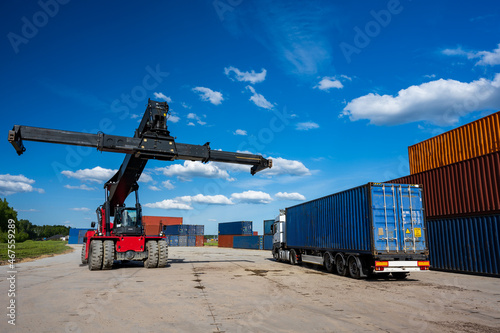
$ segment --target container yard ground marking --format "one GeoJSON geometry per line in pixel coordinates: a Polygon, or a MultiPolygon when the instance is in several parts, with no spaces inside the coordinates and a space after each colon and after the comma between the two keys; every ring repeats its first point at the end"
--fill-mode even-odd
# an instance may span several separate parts
{"type": "Polygon", "coordinates": [[[211,325],[215,325],[217,333],[222,333],[225,331],[221,331],[219,327],[220,324],[216,322],[216,320],[211,303],[209,302],[207,293],[205,292],[205,288],[201,282],[201,279],[194,266],[192,263],[192,267],[194,275],[196,279],[194,281],[198,283],[198,285],[196,288],[200,289],[204,299],[207,304],[208,309],[213,320],[213,324],[211,325]]]}

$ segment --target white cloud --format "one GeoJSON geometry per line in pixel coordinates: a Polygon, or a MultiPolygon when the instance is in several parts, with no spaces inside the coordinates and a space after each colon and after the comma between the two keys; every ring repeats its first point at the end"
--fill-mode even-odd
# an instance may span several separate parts
{"type": "Polygon", "coordinates": [[[153,185],[149,185],[148,188],[149,189],[153,191],[160,191],[162,190],[158,187],[153,185]]]}
{"type": "Polygon", "coordinates": [[[192,122],[190,122],[186,125],[190,126],[194,126],[196,125],[192,122]]]}
{"type": "MultiPolygon", "coordinates": [[[[187,117],[188,119],[192,119],[197,121],[197,123],[203,126],[204,125],[206,125],[206,122],[202,121],[200,117],[194,113],[189,113],[187,117]]],[[[195,126],[196,125],[192,122],[191,122],[187,125],[191,126],[195,126]]],[[[206,117],[205,115],[204,117],[206,117]]]]}
{"type": "Polygon", "coordinates": [[[179,122],[180,119],[181,118],[175,115],[169,115],[168,120],[169,121],[173,123],[175,123],[179,122]]]}
{"type": "Polygon", "coordinates": [[[311,122],[301,122],[296,125],[296,129],[299,130],[307,130],[319,128],[319,126],[317,123],[311,122]]]}
{"type": "Polygon", "coordinates": [[[427,75],[429,74],[423,76],[426,78],[428,78],[432,79],[436,77],[436,75],[434,74],[427,75]]]}
{"type": "Polygon", "coordinates": [[[168,200],[164,200],[159,202],[153,203],[147,203],[143,206],[150,208],[156,208],[170,210],[176,209],[177,210],[191,210],[194,208],[189,205],[181,202],[169,199],[168,200]]]}
{"type": "Polygon", "coordinates": [[[142,116],[138,114],[131,114],[130,117],[132,119],[136,119],[142,116]]]}
{"type": "Polygon", "coordinates": [[[173,100],[169,97],[160,92],[161,93],[154,92],[154,94],[155,98],[160,99],[162,99],[169,103],[173,102],[171,101],[173,100]]]}
{"type": "Polygon", "coordinates": [[[187,109],[191,109],[192,107],[184,102],[181,102],[181,106],[187,109]]]}
{"type": "Polygon", "coordinates": [[[224,68],[224,72],[226,76],[227,76],[233,80],[233,77],[231,76],[231,72],[234,72],[234,78],[238,81],[244,81],[249,82],[253,84],[264,81],[266,76],[267,71],[265,69],[261,69],[261,73],[257,73],[253,70],[250,71],[252,72],[242,72],[237,68],[230,66],[231,67],[224,68]]]}
{"type": "Polygon", "coordinates": [[[464,56],[470,59],[480,59],[476,63],[476,65],[481,65],[486,66],[488,65],[492,66],[500,64],[500,44],[498,44],[497,48],[492,51],[466,51],[459,47],[455,49],[446,49],[441,52],[444,54],[450,56],[464,56]]]}
{"type": "Polygon", "coordinates": [[[194,196],[184,196],[176,198],[173,200],[192,203],[201,203],[205,204],[222,205],[230,205],[234,204],[230,199],[223,195],[214,195],[212,196],[208,195],[198,194],[194,196]]]}
{"type": "Polygon", "coordinates": [[[77,189],[89,191],[97,190],[98,189],[94,187],[90,187],[84,184],[83,184],[79,186],[65,185],[64,186],[65,188],[70,189],[77,189]]]}
{"type": "Polygon", "coordinates": [[[446,80],[442,79],[407,88],[399,91],[397,96],[385,95],[380,95],[372,93],[355,99],[348,103],[340,116],[348,116],[351,121],[369,119],[371,124],[380,125],[393,125],[421,121],[427,121],[440,126],[447,126],[455,124],[460,117],[474,111],[496,109],[500,108],[500,74],[496,74],[494,80],[481,79],[468,83],[452,80],[446,80]]]}
{"type": "Polygon", "coordinates": [[[279,157],[277,158],[272,158],[273,164],[272,168],[263,170],[259,174],[267,177],[281,175],[302,176],[306,176],[311,175],[310,170],[301,162],[294,160],[289,160],[279,157]]]}
{"type": "Polygon", "coordinates": [[[85,212],[89,212],[91,210],[88,208],[84,207],[80,207],[78,208],[70,208],[70,210],[77,211],[85,212]]]}
{"type": "Polygon", "coordinates": [[[323,77],[321,81],[315,86],[313,87],[322,90],[327,91],[333,88],[339,89],[343,88],[343,84],[337,79],[334,77],[323,77]]]}
{"type": "Polygon", "coordinates": [[[189,113],[187,116],[188,119],[197,119],[197,118],[196,114],[192,113],[189,113]]]}
{"type": "Polygon", "coordinates": [[[2,174],[0,177],[0,195],[8,195],[16,193],[29,192],[33,192],[35,191],[40,193],[44,193],[44,189],[35,188],[31,185],[35,183],[35,180],[28,178],[23,175],[18,175],[2,174]]]}
{"type": "Polygon", "coordinates": [[[223,99],[222,93],[215,91],[205,87],[196,87],[192,89],[194,92],[198,92],[202,100],[211,102],[212,104],[217,105],[222,104],[220,103],[224,100],[223,99]]]}
{"type": "Polygon", "coordinates": [[[152,182],[153,182],[153,179],[151,175],[147,173],[143,172],[140,177],[138,181],[139,182],[145,183],[152,182]]]}
{"type": "Polygon", "coordinates": [[[305,196],[296,192],[291,193],[283,192],[277,192],[279,193],[275,194],[275,198],[285,200],[303,201],[306,200],[305,196]]]}
{"type": "Polygon", "coordinates": [[[31,208],[32,209],[14,209],[18,212],[39,212],[39,210],[31,208]]]}
{"type": "Polygon", "coordinates": [[[167,180],[167,181],[162,182],[162,186],[167,189],[170,190],[174,189],[175,187],[171,182],[171,180],[167,180]]]}
{"type": "Polygon", "coordinates": [[[165,176],[170,177],[176,177],[180,180],[184,181],[188,181],[195,177],[212,178],[216,178],[225,179],[229,181],[235,180],[229,177],[228,171],[223,170],[216,165],[212,163],[203,164],[203,163],[196,161],[184,161],[184,164],[176,164],[169,166],[155,169],[162,172],[165,176]]]}
{"type": "Polygon", "coordinates": [[[250,191],[245,191],[241,193],[233,193],[230,198],[237,200],[242,203],[262,204],[266,204],[271,202],[272,200],[271,196],[265,192],[249,190],[250,191]]]}
{"type": "Polygon", "coordinates": [[[251,91],[253,95],[251,96],[249,100],[259,107],[267,109],[271,109],[275,106],[273,104],[266,100],[266,99],[263,95],[256,93],[255,89],[251,86],[249,86],[245,87],[251,91]]]}
{"type": "Polygon", "coordinates": [[[67,170],[62,171],[61,174],[62,174],[69,178],[73,178],[78,179],[82,181],[87,181],[91,182],[102,183],[110,179],[118,171],[115,169],[108,169],[98,166],[91,169],[81,169],[74,172],[67,170]]]}
{"type": "Polygon", "coordinates": [[[245,136],[247,135],[247,131],[246,130],[238,129],[232,134],[236,135],[240,135],[245,136]]]}

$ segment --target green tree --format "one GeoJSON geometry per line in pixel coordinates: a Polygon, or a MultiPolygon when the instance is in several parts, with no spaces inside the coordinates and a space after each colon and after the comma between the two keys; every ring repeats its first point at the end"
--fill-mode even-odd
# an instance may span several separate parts
{"type": "Polygon", "coordinates": [[[7,231],[8,227],[8,220],[11,219],[15,220],[17,223],[17,213],[13,208],[8,205],[8,203],[4,197],[3,202],[1,199],[0,202],[0,231],[7,231]]]}

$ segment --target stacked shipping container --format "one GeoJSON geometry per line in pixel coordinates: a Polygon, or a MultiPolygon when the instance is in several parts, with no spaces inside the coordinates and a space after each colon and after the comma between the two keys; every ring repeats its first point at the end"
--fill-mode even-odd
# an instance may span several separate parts
{"type": "Polygon", "coordinates": [[[234,242],[234,236],[253,236],[252,227],[252,221],[239,221],[237,222],[233,222],[219,223],[218,228],[218,247],[226,247],[233,248],[234,242]]]}
{"type": "Polygon", "coordinates": [[[152,216],[143,216],[142,221],[145,233],[147,235],[155,236],[159,234],[163,227],[169,225],[182,225],[183,221],[183,217],[174,217],[152,216]]]}
{"type": "Polygon", "coordinates": [[[491,115],[430,139],[409,147],[409,154],[411,175],[390,181],[390,183],[423,184],[431,264],[433,268],[452,271],[499,275],[500,248],[499,244],[500,232],[500,112],[491,115]]]}
{"type": "Polygon", "coordinates": [[[183,225],[168,225],[164,227],[164,232],[167,237],[169,246],[188,246],[192,247],[197,246],[204,246],[204,225],[183,225]]]}

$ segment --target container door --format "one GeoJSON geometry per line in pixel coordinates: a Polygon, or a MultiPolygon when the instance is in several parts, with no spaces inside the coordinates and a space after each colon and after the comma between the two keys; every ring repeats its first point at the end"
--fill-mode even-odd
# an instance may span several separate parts
{"type": "Polygon", "coordinates": [[[422,189],[415,185],[395,185],[397,188],[399,204],[399,211],[398,213],[401,226],[400,229],[400,245],[403,253],[419,253],[425,250],[425,235],[422,196],[422,189]]]}
{"type": "Polygon", "coordinates": [[[375,250],[379,253],[396,253],[400,252],[400,223],[398,220],[398,194],[395,186],[391,184],[372,184],[371,187],[372,214],[373,218],[374,238],[375,250]]]}

